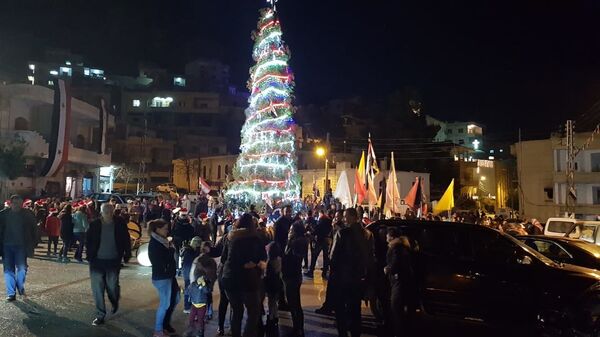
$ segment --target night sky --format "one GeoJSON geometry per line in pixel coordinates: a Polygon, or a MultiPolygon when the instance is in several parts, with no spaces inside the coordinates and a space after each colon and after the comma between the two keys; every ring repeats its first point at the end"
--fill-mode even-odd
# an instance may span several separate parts
{"type": "MultiPolygon", "coordinates": [[[[600,98],[600,1],[554,0],[423,1],[281,0],[278,6],[285,38],[292,51],[292,66],[296,75],[296,104],[322,103],[330,99],[355,96],[382,97],[397,89],[411,87],[419,92],[424,105],[424,112],[445,120],[473,120],[485,123],[489,132],[501,134],[506,138],[516,136],[516,127],[523,127],[526,134],[546,136],[568,117],[575,118],[600,98]]],[[[44,47],[68,48],[87,57],[88,63],[105,68],[109,74],[136,74],[138,61],[151,61],[175,71],[182,71],[185,62],[198,57],[218,58],[231,65],[233,83],[243,87],[248,78],[248,68],[252,65],[250,32],[255,28],[259,9],[265,0],[38,0],[1,0],[0,7],[0,62],[5,67],[25,67],[26,60],[40,54],[44,47]]]]}

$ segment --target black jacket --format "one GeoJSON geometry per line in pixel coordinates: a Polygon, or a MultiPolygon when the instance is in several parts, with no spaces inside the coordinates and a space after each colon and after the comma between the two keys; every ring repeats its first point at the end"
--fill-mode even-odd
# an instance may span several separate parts
{"type": "Polygon", "coordinates": [[[333,227],[332,226],[332,219],[326,216],[322,216],[324,217],[320,217],[317,223],[314,227],[312,235],[313,234],[315,238],[315,241],[319,242],[323,242],[330,238],[333,227]]]}
{"type": "Polygon", "coordinates": [[[232,291],[257,291],[260,286],[262,271],[258,268],[247,269],[243,266],[249,262],[253,262],[257,264],[261,261],[267,261],[265,246],[256,231],[250,231],[246,229],[240,229],[232,231],[228,235],[228,242],[223,251],[221,258],[223,262],[222,279],[226,289],[232,291]]]}
{"type": "Polygon", "coordinates": [[[61,223],[60,234],[61,238],[64,240],[69,240],[73,238],[74,225],[72,217],[72,214],[61,214],[59,217],[61,223]]]}
{"type": "Polygon", "coordinates": [[[290,227],[294,220],[288,217],[281,216],[273,225],[274,231],[274,241],[278,243],[282,247],[286,247],[287,243],[288,235],[290,227]]]}
{"type": "MultiPolygon", "coordinates": [[[[131,242],[126,222],[121,217],[115,216],[113,219],[115,226],[115,240],[118,252],[118,260],[121,261],[128,262],[131,257],[131,242]]],[[[92,264],[95,262],[100,245],[102,226],[102,219],[96,219],[90,223],[86,236],[87,260],[92,264]]]]}
{"type": "MultiPolygon", "coordinates": [[[[22,219],[26,249],[27,257],[34,257],[34,249],[37,243],[36,240],[36,221],[35,216],[32,211],[26,209],[22,209],[18,212],[22,219]]],[[[6,217],[11,211],[10,207],[0,211],[0,257],[3,253],[3,249],[4,235],[6,223],[6,217]]]]}
{"type": "Polygon", "coordinates": [[[301,282],[302,280],[302,263],[303,257],[308,253],[308,240],[305,235],[304,226],[299,221],[298,223],[293,224],[288,237],[288,245],[286,246],[282,261],[282,276],[284,280],[293,280],[301,282]]]}
{"type": "Polygon", "coordinates": [[[175,247],[167,248],[160,242],[154,238],[151,237],[148,248],[149,258],[152,264],[152,280],[156,280],[171,279],[175,278],[176,272],[175,247]]]}
{"type": "Polygon", "coordinates": [[[181,247],[183,242],[189,242],[194,236],[194,227],[189,220],[183,220],[178,218],[175,223],[172,233],[173,238],[176,246],[181,247]]]}
{"type": "Polygon", "coordinates": [[[363,228],[361,224],[358,223],[342,229],[335,236],[331,254],[331,277],[341,284],[353,285],[354,286],[359,285],[371,276],[375,265],[374,241],[373,234],[369,231],[363,228]]]}

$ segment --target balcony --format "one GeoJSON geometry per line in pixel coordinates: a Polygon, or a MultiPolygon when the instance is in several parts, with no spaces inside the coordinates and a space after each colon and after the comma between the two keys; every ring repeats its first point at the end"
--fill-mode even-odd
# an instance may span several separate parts
{"type": "Polygon", "coordinates": [[[111,155],[109,150],[104,154],[98,154],[96,150],[81,148],[74,147],[72,143],[69,143],[69,162],[100,167],[105,166],[111,166],[111,155]]]}

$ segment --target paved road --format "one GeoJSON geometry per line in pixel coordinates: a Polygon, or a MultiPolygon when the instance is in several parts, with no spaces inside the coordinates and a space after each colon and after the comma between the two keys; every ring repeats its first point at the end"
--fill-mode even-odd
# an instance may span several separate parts
{"type": "MultiPolygon", "coordinates": [[[[44,250],[36,250],[36,258],[29,260],[29,270],[27,284],[28,299],[9,303],[0,300],[0,336],[39,337],[55,337],[76,336],[105,337],[120,336],[124,337],[151,336],[155,311],[159,300],[150,280],[151,272],[150,268],[133,263],[122,270],[121,277],[121,289],[122,296],[120,310],[116,315],[107,317],[106,325],[101,327],[93,327],[91,323],[94,317],[94,306],[91,294],[88,264],[72,263],[67,264],[57,263],[54,259],[46,258],[44,250]]],[[[316,276],[314,280],[306,280],[302,286],[302,300],[305,313],[305,327],[307,336],[336,336],[335,324],[332,318],[315,314],[313,310],[319,307],[325,297],[325,286],[320,277],[316,276]]],[[[181,302],[174,316],[173,326],[183,334],[186,316],[182,311],[183,307],[181,302]]],[[[289,313],[283,312],[281,322],[282,337],[291,328],[289,313]]],[[[207,327],[206,336],[216,336],[216,316],[207,327]]],[[[373,331],[374,325],[372,317],[366,316],[365,328],[373,331]]],[[[0,282],[2,300],[4,297],[4,278],[0,282]]],[[[215,304],[219,301],[218,290],[215,286],[215,304]]]]}

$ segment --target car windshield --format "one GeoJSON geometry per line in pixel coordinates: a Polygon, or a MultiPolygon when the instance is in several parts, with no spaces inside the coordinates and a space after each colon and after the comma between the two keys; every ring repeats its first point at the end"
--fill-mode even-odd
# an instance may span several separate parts
{"type": "Polygon", "coordinates": [[[547,264],[554,265],[558,265],[554,261],[528,246],[521,241],[515,238],[510,235],[503,235],[507,238],[520,247],[543,262],[547,264]]]}
{"type": "Polygon", "coordinates": [[[581,241],[571,241],[572,244],[577,247],[586,251],[591,254],[596,258],[600,258],[600,246],[594,244],[581,241]]]}
{"type": "Polygon", "coordinates": [[[550,221],[547,226],[547,228],[549,232],[560,233],[565,233],[571,228],[574,223],[575,222],[561,221],[550,221]]]}

